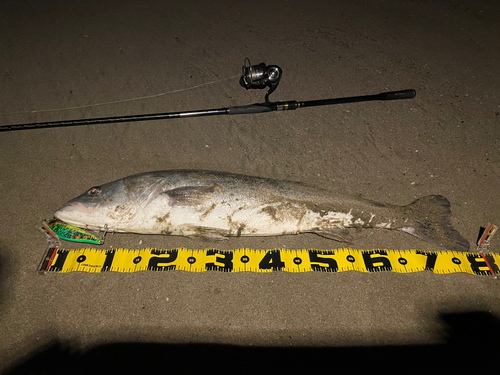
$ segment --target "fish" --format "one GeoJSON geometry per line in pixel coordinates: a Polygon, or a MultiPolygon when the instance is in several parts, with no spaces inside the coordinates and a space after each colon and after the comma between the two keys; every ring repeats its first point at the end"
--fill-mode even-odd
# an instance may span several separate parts
{"type": "Polygon", "coordinates": [[[384,229],[402,231],[446,250],[469,251],[469,242],[452,227],[450,202],[442,195],[431,195],[420,198],[405,206],[392,205],[335,193],[298,182],[289,181],[231,173],[202,170],[165,170],[137,174],[98,186],[92,187],[82,194],[66,203],[53,214],[55,218],[75,226],[93,230],[122,233],[173,235],[217,240],[243,236],[272,236],[307,233],[313,233],[333,240],[351,243],[353,239],[348,228],[367,229],[384,229]]]}

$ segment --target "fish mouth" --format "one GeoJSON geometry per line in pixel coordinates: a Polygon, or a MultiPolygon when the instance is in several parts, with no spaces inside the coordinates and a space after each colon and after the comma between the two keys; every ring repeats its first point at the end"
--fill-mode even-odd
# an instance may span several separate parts
{"type": "Polygon", "coordinates": [[[83,220],[89,217],[95,212],[99,205],[85,205],[81,203],[77,202],[68,202],[61,208],[54,213],[55,218],[64,222],[81,227],[93,227],[83,220]]]}

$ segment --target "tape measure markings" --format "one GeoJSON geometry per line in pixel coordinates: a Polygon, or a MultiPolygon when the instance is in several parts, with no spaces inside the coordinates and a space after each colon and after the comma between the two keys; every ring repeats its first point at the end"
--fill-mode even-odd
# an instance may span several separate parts
{"type": "Polygon", "coordinates": [[[161,271],[180,270],[191,272],[217,271],[222,272],[257,272],[264,273],[281,271],[294,273],[311,272],[336,272],[355,271],[366,273],[388,271],[398,273],[411,273],[427,270],[440,274],[463,272],[478,275],[488,275],[499,274],[500,254],[464,253],[449,251],[432,252],[417,250],[389,250],[385,249],[361,250],[346,248],[331,250],[307,249],[298,250],[280,249],[257,250],[251,249],[222,250],[218,249],[191,249],[179,248],[166,250],[156,249],[116,249],[106,250],[87,248],[67,250],[53,246],[48,249],[40,267],[40,272],[68,273],[76,271],[94,273],[109,271],[127,273],[147,270],[152,271],[161,271]]]}

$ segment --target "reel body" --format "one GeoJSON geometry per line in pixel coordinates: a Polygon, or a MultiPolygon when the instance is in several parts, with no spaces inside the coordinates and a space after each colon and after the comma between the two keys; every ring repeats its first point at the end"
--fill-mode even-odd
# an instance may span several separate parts
{"type": "Polygon", "coordinates": [[[269,104],[269,96],[277,87],[280,81],[282,74],[282,69],[275,65],[266,65],[264,62],[256,65],[251,65],[250,60],[246,57],[242,69],[242,75],[240,79],[240,85],[246,89],[263,89],[269,86],[269,89],[265,97],[265,102],[269,104]]]}

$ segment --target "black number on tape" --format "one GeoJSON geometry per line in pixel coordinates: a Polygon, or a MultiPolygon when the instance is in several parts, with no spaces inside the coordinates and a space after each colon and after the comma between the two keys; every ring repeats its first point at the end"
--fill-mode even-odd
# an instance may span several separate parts
{"type": "Polygon", "coordinates": [[[106,251],[106,257],[103,265],[101,269],[101,273],[102,272],[110,271],[111,269],[112,264],[116,251],[117,250],[110,250],[106,251]]]}
{"type": "Polygon", "coordinates": [[[264,257],[259,264],[259,269],[261,269],[266,270],[271,269],[274,271],[280,271],[285,267],[285,263],[281,260],[281,256],[279,251],[277,250],[273,250],[266,252],[266,253],[264,257]]]}
{"type": "Polygon", "coordinates": [[[328,257],[323,257],[320,255],[327,256],[331,256],[335,254],[330,251],[309,251],[309,255],[311,263],[321,263],[319,264],[311,264],[311,268],[315,271],[338,272],[338,265],[336,260],[332,258],[328,257]],[[323,265],[327,264],[328,266],[323,265]]]}
{"type": "Polygon", "coordinates": [[[471,266],[472,271],[477,275],[492,275],[491,268],[496,275],[499,271],[498,267],[496,264],[492,255],[490,254],[484,254],[485,260],[481,254],[467,254],[467,258],[471,266]]]}
{"type": "Polygon", "coordinates": [[[437,258],[437,254],[435,253],[431,253],[417,250],[416,253],[416,254],[423,255],[427,257],[425,268],[425,270],[428,270],[433,271],[436,263],[437,258]]]}
{"type": "Polygon", "coordinates": [[[380,255],[388,255],[387,251],[383,250],[375,250],[377,251],[364,252],[362,254],[366,269],[370,272],[387,271],[392,270],[392,266],[389,259],[380,255]]]}
{"type": "Polygon", "coordinates": [[[62,271],[65,262],[70,251],[68,250],[64,250],[58,249],[57,252],[57,257],[55,263],[51,265],[49,270],[53,272],[58,272],[62,271]]]}
{"type": "Polygon", "coordinates": [[[211,270],[227,272],[231,272],[233,269],[233,257],[234,253],[230,251],[224,251],[213,249],[207,251],[207,255],[211,256],[212,255],[217,255],[214,262],[208,263],[206,265],[206,270],[211,270]],[[223,265],[215,264],[215,262],[219,263],[223,265]]]}
{"type": "Polygon", "coordinates": [[[162,264],[168,264],[173,262],[177,259],[178,253],[178,249],[170,250],[159,250],[155,249],[151,250],[151,254],[156,255],[167,255],[169,256],[164,256],[150,257],[148,265],[148,270],[159,271],[167,271],[176,269],[176,265],[159,265],[162,264]]]}

